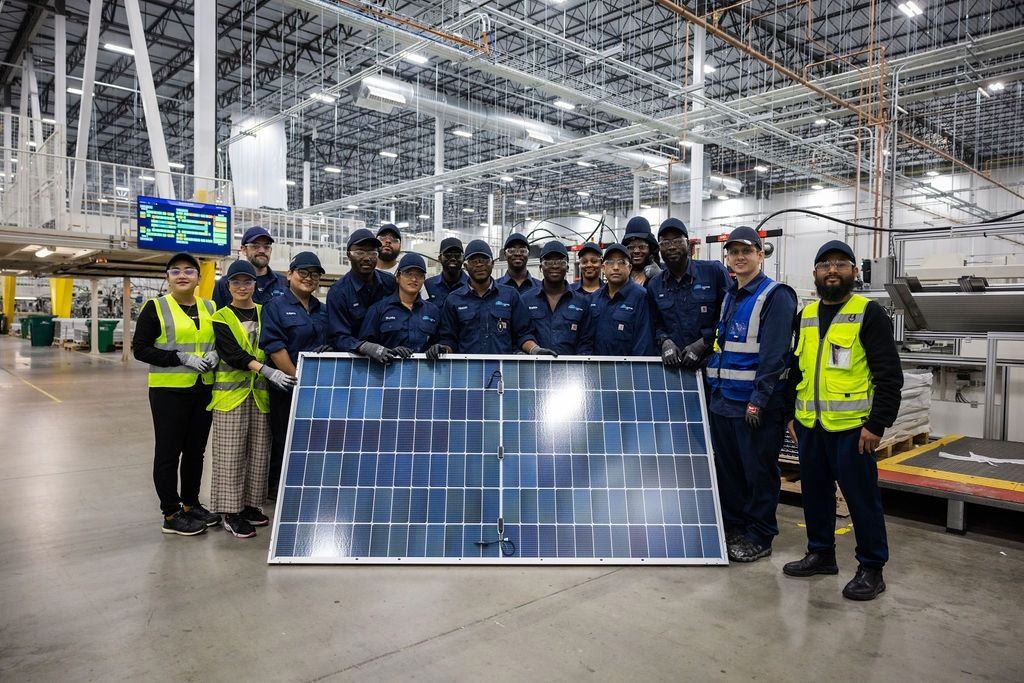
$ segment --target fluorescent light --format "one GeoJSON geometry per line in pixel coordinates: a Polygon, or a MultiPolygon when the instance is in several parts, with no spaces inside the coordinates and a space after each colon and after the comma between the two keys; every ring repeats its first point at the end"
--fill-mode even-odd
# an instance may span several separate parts
{"type": "Polygon", "coordinates": [[[814,125],[817,126],[823,126],[827,125],[828,121],[824,118],[819,118],[814,121],[814,125]]]}
{"type": "Polygon", "coordinates": [[[44,247],[43,247],[36,251],[34,255],[38,258],[45,258],[57,252],[44,247]]]}
{"type": "Polygon", "coordinates": [[[554,140],[551,135],[538,131],[530,129],[527,129],[527,137],[544,143],[553,144],[554,140]]]}
{"type": "Polygon", "coordinates": [[[454,188],[450,187],[446,187],[444,191],[447,193],[452,193],[454,192],[454,188]]]}
{"type": "Polygon", "coordinates": [[[643,204],[641,204],[640,207],[643,210],[649,210],[652,208],[651,205],[643,204]]]}
{"type": "Polygon", "coordinates": [[[97,200],[98,203],[108,203],[108,200],[102,197],[97,200]]]}
{"type": "Polygon", "coordinates": [[[133,56],[135,54],[132,48],[127,47],[111,43],[105,43],[103,47],[107,50],[110,51],[126,55],[133,56]]]}
{"type": "Polygon", "coordinates": [[[323,168],[323,172],[335,174],[340,174],[343,170],[338,167],[332,166],[326,166],[323,168]]]}
{"type": "Polygon", "coordinates": [[[168,166],[171,168],[176,169],[185,169],[185,164],[178,162],[168,162],[168,166]]]}
{"type": "Polygon", "coordinates": [[[473,137],[473,133],[469,131],[462,129],[457,129],[452,131],[452,134],[456,136],[468,139],[473,137]]]}
{"type": "Polygon", "coordinates": [[[573,111],[577,106],[573,104],[564,100],[558,99],[552,104],[557,108],[561,109],[565,111],[573,111]]]}
{"type": "Polygon", "coordinates": [[[595,164],[589,162],[583,161],[577,161],[576,164],[577,165],[581,167],[587,168],[595,166],[593,165],[595,164]]]}
{"type": "Polygon", "coordinates": [[[480,224],[479,222],[479,227],[487,227],[490,225],[486,222],[481,222],[480,224]]]}
{"type": "Polygon", "coordinates": [[[687,140],[680,140],[679,142],[680,146],[684,147],[685,148],[692,148],[695,143],[691,141],[687,140]]]}
{"type": "Polygon", "coordinates": [[[995,82],[988,85],[988,89],[993,92],[1004,91],[1005,87],[1004,83],[1000,82],[995,82]]]}
{"type": "Polygon", "coordinates": [[[323,92],[316,91],[308,93],[310,98],[317,100],[326,104],[334,104],[336,100],[336,97],[323,92]]]}
{"type": "Polygon", "coordinates": [[[718,194],[717,199],[724,201],[729,199],[731,198],[727,195],[719,195],[718,194]]]}
{"type": "Polygon", "coordinates": [[[380,156],[387,158],[396,158],[399,156],[396,152],[384,150],[381,150],[379,153],[380,156]]]}
{"type": "Polygon", "coordinates": [[[404,54],[402,58],[406,61],[419,65],[424,65],[429,62],[429,58],[421,54],[415,53],[404,54]]]}
{"type": "Polygon", "coordinates": [[[293,180],[286,180],[284,181],[286,186],[295,186],[296,184],[297,183],[293,180]]]}
{"type": "Polygon", "coordinates": [[[716,67],[710,64],[706,63],[703,66],[703,74],[710,74],[716,72],[716,67]]]}
{"type": "Polygon", "coordinates": [[[397,228],[404,229],[409,227],[411,223],[407,222],[400,222],[395,224],[397,228]]]}
{"type": "Polygon", "coordinates": [[[126,193],[130,191],[130,187],[120,186],[115,186],[114,189],[115,191],[122,192],[126,193]]]}
{"type": "Polygon", "coordinates": [[[509,183],[514,181],[514,177],[505,175],[500,177],[499,180],[503,182],[509,183]]]}
{"type": "Polygon", "coordinates": [[[660,179],[656,180],[654,180],[653,183],[660,186],[665,186],[668,184],[666,180],[660,179]]]}
{"type": "Polygon", "coordinates": [[[581,210],[582,211],[578,211],[578,215],[582,217],[589,217],[589,213],[581,210]]]}
{"type": "Polygon", "coordinates": [[[82,96],[83,92],[80,88],[69,87],[65,90],[70,94],[82,96]]]}
{"type": "Polygon", "coordinates": [[[754,167],[754,170],[759,173],[766,173],[768,172],[768,168],[762,165],[758,165],[754,167]]]}
{"type": "Polygon", "coordinates": [[[906,1],[898,4],[898,9],[907,16],[911,18],[922,15],[924,10],[916,3],[911,0],[906,1]]]}
{"type": "Polygon", "coordinates": [[[44,123],[51,124],[56,124],[56,123],[55,119],[51,118],[44,118],[40,120],[44,123]]]}
{"type": "Polygon", "coordinates": [[[882,152],[883,156],[889,156],[890,154],[890,153],[889,149],[883,149],[882,152]]]}
{"type": "Polygon", "coordinates": [[[37,147],[37,143],[35,141],[31,141],[31,140],[27,142],[27,145],[34,148],[37,147]]]}
{"type": "Polygon", "coordinates": [[[406,104],[406,98],[403,94],[392,91],[382,87],[367,84],[368,91],[370,95],[404,105],[406,104]]]}
{"type": "Polygon", "coordinates": [[[475,209],[467,207],[462,209],[462,212],[469,214],[475,213],[475,209]]]}
{"type": "Polygon", "coordinates": [[[346,206],[346,209],[351,210],[358,210],[359,206],[357,205],[351,204],[346,206]]]}
{"type": "Polygon", "coordinates": [[[824,186],[820,184],[813,184],[812,186],[811,184],[811,189],[816,190],[823,190],[824,186]]]}
{"type": "Polygon", "coordinates": [[[427,214],[420,214],[419,213],[418,218],[422,220],[427,220],[431,218],[431,216],[427,214]]]}
{"type": "Polygon", "coordinates": [[[940,175],[938,171],[932,170],[926,171],[926,175],[930,177],[936,177],[940,175]]]}
{"type": "Polygon", "coordinates": [[[576,194],[581,197],[585,198],[589,198],[590,197],[590,193],[585,191],[578,191],[576,194]]]}
{"type": "Polygon", "coordinates": [[[143,174],[139,176],[139,179],[145,181],[155,181],[155,177],[148,175],[143,174]]]}
{"type": "Polygon", "coordinates": [[[527,200],[517,199],[513,201],[515,205],[524,206],[528,204],[527,200]]]}

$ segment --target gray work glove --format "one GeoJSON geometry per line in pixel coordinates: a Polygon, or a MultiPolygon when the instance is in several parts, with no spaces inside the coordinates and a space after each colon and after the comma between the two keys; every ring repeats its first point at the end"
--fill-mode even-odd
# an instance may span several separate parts
{"type": "Polygon", "coordinates": [[[386,365],[399,356],[394,351],[381,345],[370,342],[363,342],[358,348],[359,353],[368,357],[379,363],[386,365]]]}
{"type": "Polygon", "coordinates": [[[557,357],[557,353],[553,350],[542,347],[539,345],[535,345],[528,353],[533,356],[542,355],[557,357]]]}
{"type": "Polygon", "coordinates": [[[682,354],[679,348],[670,338],[666,338],[662,343],[661,348],[661,355],[663,364],[668,367],[679,367],[683,362],[682,354]]]}
{"type": "Polygon", "coordinates": [[[391,350],[402,359],[407,359],[411,357],[414,353],[412,349],[408,347],[404,346],[398,346],[391,350]]]}
{"type": "Polygon", "coordinates": [[[282,370],[273,368],[265,364],[258,370],[269,382],[279,389],[285,391],[289,391],[297,384],[297,378],[286,374],[282,370]]]}
{"type": "Polygon", "coordinates": [[[681,364],[685,367],[698,367],[704,358],[708,349],[708,345],[704,338],[700,338],[686,346],[683,350],[681,364]]]}
{"type": "Polygon", "coordinates": [[[201,357],[179,351],[176,354],[181,364],[188,367],[198,373],[202,374],[210,371],[212,367],[209,362],[205,357],[201,357]]]}
{"type": "Polygon", "coordinates": [[[444,354],[453,352],[450,347],[440,344],[435,344],[429,347],[425,353],[426,357],[431,360],[437,360],[444,354]]]}
{"type": "Polygon", "coordinates": [[[215,369],[219,363],[219,356],[216,350],[207,352],[202,358],[207,361],[211,369],[215,369]]]}

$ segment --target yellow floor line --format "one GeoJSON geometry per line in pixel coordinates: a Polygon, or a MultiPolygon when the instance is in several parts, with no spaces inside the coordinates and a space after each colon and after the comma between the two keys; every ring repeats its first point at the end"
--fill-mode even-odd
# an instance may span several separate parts
{"type": "Polygon", "coordinates": [[[57,403],[62,403],[62,400],[53,395],[41,388],[5,368],[1,368],[6,372],[25,384],[46,396],[57,403]]]}

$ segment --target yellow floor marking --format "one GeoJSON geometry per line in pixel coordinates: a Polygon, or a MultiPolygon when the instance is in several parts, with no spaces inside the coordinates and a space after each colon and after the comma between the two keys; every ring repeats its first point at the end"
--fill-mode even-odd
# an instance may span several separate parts
{"type": "Polygon", "coordinates": [[[878,462],[878,469],[885,471],[896,472],[971,485],[982,486],[1018,492],[1024,492],[1024,483],[950,472],[928,468],[901,464],[906,460],[925,452],[938,449],[943,445],[962,439],[963,435],[951,435],[911,450],[883,460],[878,462]]]}
{"type": "Polygon", "coordinates": [[[6,372],[25,384],[46,396],[57,403],[62,403],[62,400],[53,395],[41,388],[5,368],[2,369],[6,372]]]}

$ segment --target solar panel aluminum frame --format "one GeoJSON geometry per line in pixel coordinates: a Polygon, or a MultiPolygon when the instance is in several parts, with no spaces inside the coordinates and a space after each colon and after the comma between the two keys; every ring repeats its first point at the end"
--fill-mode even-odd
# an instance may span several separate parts
{"type": "MultiPolygon", "coordinates": [[[[699,371],[695,372],[710,479],[719,552],[718,556],[684,557],[530,557],[506,556],[500,552],[494,557],[439,557],[331,556],[288,557],[275,555],[278,540],[280,512],[284,497],[286,476],[292,453],[292,446],[299,387],[294,390],[289,413],[289,425],[286,439],[278,508],[274,516],[270,545],[268,552],[268,564],[384,564],[449,565],[467,564],[478,565],[638,565],[698,566],[728,565],[723,521],[707,416],[707,407],[703,380],[699,371]]],[[[510,361],[520,363],[542,363],[556,361],[653,363],[662,364],[659,357],[593,356],[532,356],[528,355],[448,354],[436,363],[448,360],[510,361]]],[[[363,355],[340,352],[310,353],[301,352],[298,359],[297,374],[301,381],[306,358],[350,358],[366,360],[363,355]]],[[[499,492],[504,491],[504,468],[499,466],[499,492]]],[[[503,424],[504,403],[499,401],[499,423],[503,424]]],[[[413,354],[412,359],[426,360],[425,354],[413,354]]],[[[499,494],[500,507],[504,504],[503,497],[499,494]]]]}

